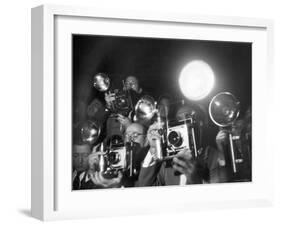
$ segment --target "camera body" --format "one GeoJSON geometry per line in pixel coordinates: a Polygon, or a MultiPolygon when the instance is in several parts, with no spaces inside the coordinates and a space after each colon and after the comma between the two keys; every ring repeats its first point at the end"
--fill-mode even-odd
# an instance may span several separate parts
{"type": "Polygon", "coordinates": [[[121,147],[119,147],[108,150],[104,156],[104,162],[103,173],[105,176],[110,178],[115,177],[117,176],[119,171],[124,171],[127,169],[128,165],[128,154],[125,146],[121,147]]]}
{"type": "Polygon", "coordinates": [[[108,178],[113,178],[118,176],[118,172],[120,171],[127,175],[128,177],[132,177],[137,174],[136,163],[134,151],[134,144],[125,144],[127,145],[119,144],[114,144],[113,146],[109,146],[105,152],[101,152],[99,156],[99,166],[97,167],[98,171],[102,172],[105,177],[108,178]]]}
{"type": "Polygon", "coordinates": [[[125,90],[114,89],[113,92],[114,96],[114,100],[112,102],[112,109],[111,109],[113,113],[120,114],[127,116],[129,113],[133,108],[131,98],[129,92],[125,90]]]}
{"type": "Polygon", "coordinates": [[[182,150],[189,149],[191,149],[190,134],[191,136],[190,125],[191,127],[189,120],[182,120],[180,121],[175,120],[171,121],[168,121],[166,136],[167,144],[167,152],[165,156],[170,157],[175,155],[182,150]]]}

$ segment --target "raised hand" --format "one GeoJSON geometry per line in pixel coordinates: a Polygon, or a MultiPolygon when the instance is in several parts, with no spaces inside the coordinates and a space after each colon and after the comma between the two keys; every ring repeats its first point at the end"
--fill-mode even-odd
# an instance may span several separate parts
{"type": "Polygon", "coordinates": [[[192,156],[191,151],[192,150],[187,149],[179,152],[173,159],[173,166],[174,170],[179,172],[185,175],[189,183],[193,183],[192,179],[195,172],[195,161],[192,156]]]}
{"type": "Polygon", "coordinates": [[[115,178],[108,179],[103,176],[102,172],[94,172],[89,174],[91,179],[94,184],[100,186],[104,188],[114,188],[121,187],[122,174],[119,170],[118,174],[119,175],[115,178]]]}
{"type": "Polygon", "coordinates": [[[105,97],[106,105],[108,108],[111,108],[114,100],[115,100],[115,94],[113,93],[107,93],[109,94],[105,93],[105,97]]]}

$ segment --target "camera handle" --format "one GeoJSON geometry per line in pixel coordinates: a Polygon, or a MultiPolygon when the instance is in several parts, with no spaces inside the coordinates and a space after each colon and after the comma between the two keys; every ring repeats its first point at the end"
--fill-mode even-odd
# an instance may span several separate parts
{"type": "Polygon", "coordinates": [[[192,139],[194,151],[194,155],[196,159],[198,157],[197,144],[196,146],[195,133],[193,124],[194,122],[192,118],[191,119],[191,126],[192,124],[191,131],[192,139]]]}
{"type": "Polygon", "coordinates": [[[234,173],[238,172],[237,171],[236,167],[236,163],[234,151],[233,142],[233,137],[230,131],[229,135],[230,149],[231,154],[232,168],[234,173]]]}
{"type": "Polygon", "coordinates": [[[104,145],[102,141],[100,148],[101,156],[100,154],[99,163],[99,170],[100,172],[104,172],[105,166],[104,150],[104,145]]]}
{"type": "Polygon", "coordinates": [[[133,176],[133,142],[131,139],[129,146],[129,175],[130,177],[133,176]]]}
{"type": "Polygon", "coordinates": [[[133,104],[131,95],[125,84],[125,81],[123,80],[122,79],[123,89],[127,95],[128,97],[130,108],[133,109],[133,104]]]}
{"type": "MultiPolygon", "coordinates": [[[[115,112],[115,107],[114,104],[111,103],[110,105],[109,108],[111,108],[111,109],[108,109],[112,111],[115,112]]],[[[110,90],[106,94],[110,96],[111,94],[113,94],[112,92],[110,92],[110,90]]],[[[114,93],[114,94],[116,94],[114,93]]]]}

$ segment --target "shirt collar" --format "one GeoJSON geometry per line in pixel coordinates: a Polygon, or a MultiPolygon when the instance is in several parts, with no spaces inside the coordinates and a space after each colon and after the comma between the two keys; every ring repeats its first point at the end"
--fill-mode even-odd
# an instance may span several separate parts
{"type": "MultiPolygon", "coordinates": [[[[79,176],[79,180],[82,181],[86,173],[85,182],[87,182],[91,179],[90,178],[89,174],[85,171],[83,171],[79,176]]],[[[73,181],[74,179],[77,175],[79,173],[75,170],[73,173],[73,181]]]]}

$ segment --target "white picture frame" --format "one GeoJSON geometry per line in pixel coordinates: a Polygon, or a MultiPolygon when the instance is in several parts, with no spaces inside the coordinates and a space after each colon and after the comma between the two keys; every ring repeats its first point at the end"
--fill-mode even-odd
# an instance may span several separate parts
{"type": "Polygon", "coordinates": [[[271,20],[247,18],[190,15],[165,13],[121,11],[113,9],[101,10],[103,9],[50,5],[44,5],[32,9],[32,187],[32,194],[31,209],[32,216],[42,220],[49,220],[138,214],[183,211],[201,209],[258,206],[271,205],[273,201],[273,180],[269,175],[273,168],[273,150],[268,149],[269,140],[267,136],[268,125],[257,123],[269,118],[270,112],[258,104],[259,102],[271,104],[269,96],[272,92],[273,23],[271,20]],[[70,182],[69,164],[71,164],[71,144],[69,135],[71,130],[70,120],[68,112],[70,106],[71,82],[71,68],[69,68],[71,61],[70,43],[68,38],[71,33],[91,34],[93,27],[97,34],[134,35],[156,37],[162,36],[187,38],[181,30],[190,29],[188,38],[208,40],[246,41],[253,43],[253,133],[253,182],[244,184],[240,183],[201,185],[193,185],[188,188],[184,187],[143,188],[100,190],[72,192],[70,182]],[[106,200],[114,201],[118,206],[107,206],[106,200]]]}

